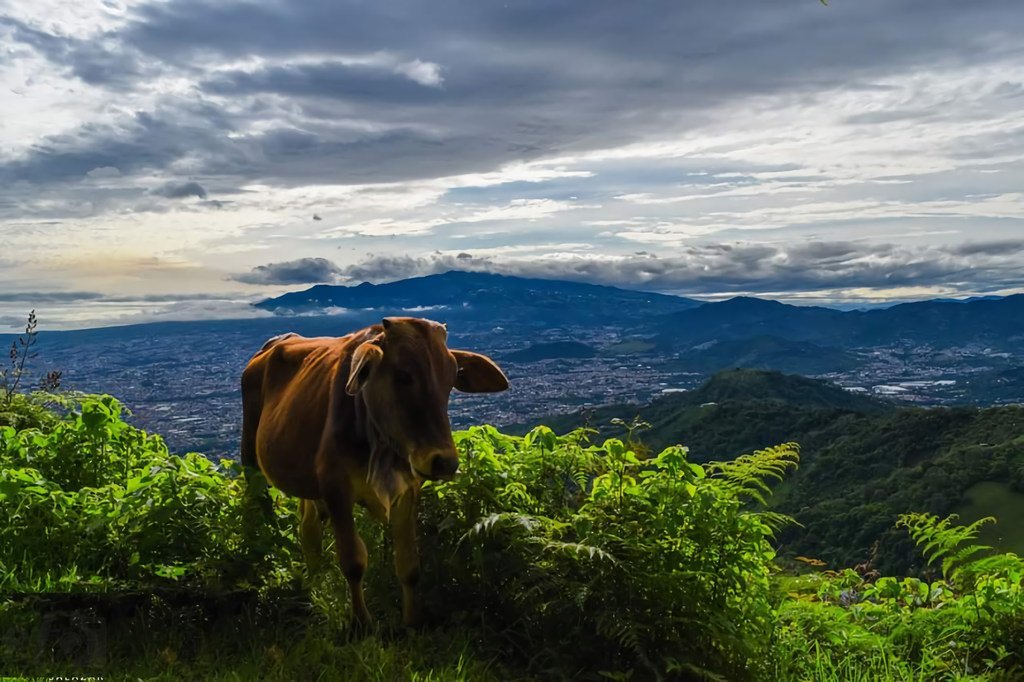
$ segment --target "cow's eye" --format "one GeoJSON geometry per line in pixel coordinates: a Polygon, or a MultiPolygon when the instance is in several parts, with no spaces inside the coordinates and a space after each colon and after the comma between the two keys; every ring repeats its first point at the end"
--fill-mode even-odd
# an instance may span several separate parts
{"type": "Polygon", "coordinates": [[[394,372],[394,378],[396,383],[400,385],[409,385],[413,383],[413,377],[411,373],[405,370],[397,369],[394,372]]]}

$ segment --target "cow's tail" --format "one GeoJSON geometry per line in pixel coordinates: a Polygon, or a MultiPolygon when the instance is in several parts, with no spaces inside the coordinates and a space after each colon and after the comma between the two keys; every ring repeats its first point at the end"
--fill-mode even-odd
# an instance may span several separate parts
{"type": "MultiPolygon", "coordinates": [[[[255,512],[266,519],[273,515],[273,505],[269,494],[268,485],[259,467],[256,449],[256,440],[263,405],[262,394],[263,366],[250,364],[243,373],[241,385],[243,409],[242,428],[240,448],[240,458],[246,483],[247,508],[255,505],[255,512]]],[[[253,523],[246,523],[246,528],[252,530],[253,523]]]]}

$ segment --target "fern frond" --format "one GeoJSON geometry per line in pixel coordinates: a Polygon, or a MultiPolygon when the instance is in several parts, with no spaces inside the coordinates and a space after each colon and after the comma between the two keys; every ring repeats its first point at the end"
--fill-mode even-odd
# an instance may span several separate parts
{"type": "Polygon", "coordinates": [[[537,518],[524,514],[505,512],[503,513],[494,513],[485,517],[473,525],[462,537],[459,542],[492,532],[498,524],[503,523],[520,526],[529,532],[531,532],[541,524],[537,518]]]}
{"type": "Polygon", "coordinates": [[[771,492],[769,480],[781,481],[788,471],[797,467],[799,460],[799,445],[795,443],[787,443],[781,445],[741,456],[731,461],[709,463],[706,468],[728,492],[737,496],[751,499],[763,505],[771,492]]]}
{"type": "Polygon", "coordinates": [[[795,525],[799,527],[804,527],[793,518],[787,515],[776,512],[768,511],[758,512],[758,517],[771,531],[772,536],[787,526],[795,525]]]}
{"type": "Polygon", "coordinates": [[[592,560],[596,558],[613,563],[618,563],[616,558],[613,555],[599,547],[582,543],[561,541],[537,537],[533,537],[527,541],[538,545],[545,551],[561,553],[565,553],[577,556],[585,556],[592,560]]]}
{"type": "Polygon", "coordinates": [[[983,524],[996,522],[994,517],[986,517],[967,525],[959,525],[955,523],[959,518],[957,514],[953,514],[943,519],[931,514],[914,513],[901,515],[896,526],[906,528],[929,564],[941,561],[940,565],[943,576],[948,579],[957,579],[963,570],[975,564],[984,558],[973,558],[980,552],[990,551],[992,548],[986,545],[966,544],[976,539],[983,524]]]}

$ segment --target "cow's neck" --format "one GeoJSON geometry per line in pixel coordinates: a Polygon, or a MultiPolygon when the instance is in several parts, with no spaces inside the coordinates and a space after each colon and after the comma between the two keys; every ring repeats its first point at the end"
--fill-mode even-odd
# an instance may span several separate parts
{"type": "Polygon", "coordinates": [[[416,483],[407,462],[401,453],[401,448],[378,429],[371,419],[367,408],[361,395],[356,395],[355,400],[355,418],[351,424],[357,447],[360,467],[365,473],[368,486],[387,515],[393,503],[416,483]]]}

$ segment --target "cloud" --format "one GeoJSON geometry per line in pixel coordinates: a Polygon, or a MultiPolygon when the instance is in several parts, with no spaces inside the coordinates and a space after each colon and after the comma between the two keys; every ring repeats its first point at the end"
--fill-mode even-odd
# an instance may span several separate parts
{"type": "Polygon", "coordinates": [[[397,64],[389,68],[381,64],[328,60],[316,62],[288,62],[256,69],[223,70],[199,85],[203,90],[212,94],[233,96],[266,93],[289,96],[376,102],[408,103],[442,96],[436,90],[443,82],[438,65],[418,61],[397,64]]]}
{"type": "Polygon", "coordinates": [[[0,328],[9,328],[13,329],[26,327],[27,317],[19,317],[15,315],[0,315],[0,328]]]}
{"type": "Polygon", "coordinates": [[[116,178],[121,176],[121,172],[118,168],[110,166],[105,166],[92,169],[86,173],[86,177],[94,180],[103,179],[116,178]]]}
{"type": "Polygon", "coordinates": [[[401,74],[418,83],[425,86],[437,87],[443,85],[443,79],[441,67],[437,64],[423,61],[415,58],[414,60],[398,64],[394,68],[395,72],[401,74]]]}
{"type": "Polygon", "coordinates": [[[69,291],[61,292],[0,291],[0,302],[52,303],[70,302],[77,301],[94,301],[101,300],[106,296],[98,292],[69,291]]]}
{"type": "Polygon", "coordinates": [[[233,275],[232,279],[239,282],[261,285],[291,285],[332,282],[336,280],[342,271],[335,263],[323,258],[304,258],[296,260],[269,264],[254,267],[250,272],[233,275]]]}
{"type": "Polygon", "coordinates": [[[951,250],[959,256],[1012,256],[1021,253],[1024,249],[1024,240],[1004,240],[993,242],[969,242],[958,246],[951,250]]]}
{"type": "Polygon", "coordinates": [[[181,183],[177,183],[171,182],[151,190],[151,194],[173,199],[192,197],[203,199],[207,199],[207,192],[205,188],[197,182],[192,181],[181,183]]]}
{"type": "MultiPolygon", "coordinates": [[[[5,234],[3,286],[124,289],[125,281],[89,281],[50,264],[110,249],[180,260],[210,273],[214,291],[235,281],[294,284],[340,277],[332,265],[309,269],[307,253],[330,254],[342,264],[369,250],[379,259],[354,265],[369,274],[431,271],[442,266],[488,268],[646,286],[760,289],[821,286],[833,265],[836,282],[902,280],[914,274],[949,287],[982,287],[1017,280],[1005,246],[1023,230],[1024,134],[1020,121],[1024,20],[1018,0],[932,0],[780,3],[653,0],[641,9],[613,0],[494,3],[432,3],[319,0],[298,3],[192,0],[75,7],[55,2],[14,4],[0,23],[5,55],[0,70],[5,125],[0,132],[0,230],[5,234]],[[408,260],[401,254],[434,250],[450,255],[408,260]],[[536,247],[581,242],[594,249],[536,247]],[[659,252],[658,258],[636,256],[638,248],[659,252]]],[[[168,290],[141,276],[131,283],[152,292],[168,290]]]]}
{"type": "MultiPolygon", "coordinates": [[[[143,110],[177,142],[151,159],[162,168],[186,158],[199,174],[230,173],[288,184],[310,180],[356,182],[348,167],[377,182],[487,171],[504,164],[556,154],[610,148],[706,124],[715,111],[737,101],[782,93],[797,98],[846,84],[851,89],[885,88],[876,80],[935,63],[980,64],[1011,54],[1024,23],[1012,0],[996,1],[968,9],[953,0],[937,0],[924,13],[913,2],[896,6],[876,0],[822,7],[813,3],[795,9],[749,0],[728,3],[657,1],[638,11],[619,2],[483,5],[467,11],[462,3],[440,2],[427,12],[411,1],[382,4],[313,1],[284,7],[183,0],[141,5],[126,22],[89,40],[61,35],[11,20],[12,37],[90,84],[120,88],[128,80],[139,90],[160,77],[171,94],[143,110]],[[193,135],[176,124],[179,108],[192,113],[203,101],[210,129],[232,128],[230,138],[193,135]],[[212,29],[231,25],[230,36],[212,29]]],[[[49,145],[29,153],[29,166],[37,156],[99,161],[103,151],[124,140],[115,127],[100,132],[85,124],[75,145],[49,145]]],[[[897,120],[917,113],[910,111],[851,113],[873,120],[897,120]]],[[[999,94],[1012,107],[1011,84],[999,94]]]]}
{"type": "Polygon", "coordinates": [[[939,287],[946,291],[972,293],[1024,286],[1024,265],[1017,256],[1024,247],[1024,241],[1011,243],[975,244],[973,249],[964,250],[953,247],[910,247],[884,243],[840,242],[811,242],[791,245],[746,243],[728,243],[689,246],[674,255],[660,256],[644,252],[616,256],[575,252],[550,253],[543,256],[478,256],[471,253],[434,253],[421,256],[373,256],[341,270],[340,275],[351,280],[385,281],[457,270],[478,271],[509,275],[594,282],[631,288],[709,295],[733,292],[762,291],[788,295],[825,290],[888,289],[911,287],[939,287]]]}

